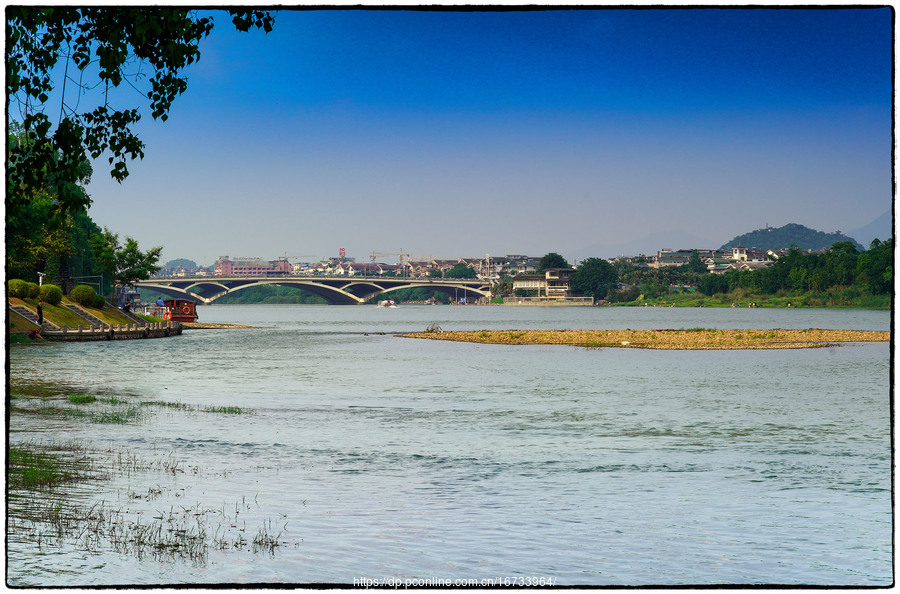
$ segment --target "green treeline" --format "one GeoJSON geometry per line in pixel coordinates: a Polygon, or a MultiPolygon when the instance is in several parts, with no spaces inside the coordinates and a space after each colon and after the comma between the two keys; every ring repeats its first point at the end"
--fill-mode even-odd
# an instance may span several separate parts
{"type": "Polygon", "coordinates": [[[57,282],[60,278],[85,276],[99,273],[91,238],[101,235],[102,231],[83,210],[62,214],[57,211],[54,195],[48,193],[34,193],[29,200],[23,200],[18,204],[7,209],[6,257],[7,277],[37,282],[37,272],[46,273],[46,282],[57,282]]]}
{"type": "Polygon", "coordinates": [[[760,294],[772,295],[782,292],[801,294],[806,292],[819,293],[839,288],[853,289],[860,295],[886,295],[891,293],[893,282],[893,242],[883,242],[875,239],[868,250],[860,252],[851,242],[839,242],[823,253],[802,253],[797,249],[791,249],[788,254],[767,268],[755,271],[730,271],[722,275],[709,275],[703,278],[699,286],[700,291],[709,296],[744,289],[760,294]]]}
{"type": "MultiPolygon", "coordinates": [[[[804,253],[795,247],[768,267],[756,270],[731,270],[723,274],[709,273],[695,250],[687,265],[649,268],[645,259],[607,261],[591,257],[580,263],[571,276],[571,287],[576,294],[589,295],[608,303],[641,304],[653,301],[699,305],[729,304],[733,301],[763,299],[770,305],[847,306],[883,308],[890,306],[893,284],[893,240],[882,241],[875,239],[868,250],[860,251],[853,242],[838,242],[823,253],[804,253]]],[[[494,294],[513,295],[513,277],[506,277],[493,286],[494,294]]]]}
{"type": "Polygon", "coordinates": [[[271,285],[260,285],[226,294],[215,301],[216,304],[326,304],[326,300],[310,292],[294,287],[271,285]]]}
{"type": "MultiPolygon", "coordinates": [[[[90,200],[85,188],[93,174],[90,163],[82,160],[74,173],[74,181],[63,182],[46,172],[36,174],[43,184],[38,187],[17,183],[8,174],[6,208],[6,279],[36,282],[41,275],[45,284],[57,285],[68,289],[79,283],[90,284],[101,294],[112,298],[117,287],[127,286],[136,280],[145,279],[160,268],[156,264],[162,249],[158,247],[142,252],[133,238],[125,237],[122,241],[117,234],[105,228],[101,229],[90,217],[87,210],[90,200]],[[63,187],[66,195],[81,206],[66,206],[60,198],[63,187]]],[[[24,158],[32,151],[41,151],[34,139],[13,122],[10,126],[12,132],[8,137],[8,147],[14,147],[20,158],[24,158]]]]}
{"type": "MultiPolygon", "coordinates": [[[[328,303],[324,298],[299,288],[286,286],[272,285],[260,285],[227,294],[217,299],[214,304],[323,304],[328,303]]],[[[397,302],[423,302],[432,298],[439,303],[449,303],[452,299],[452,295],[433,289],[421,287],[413,288],[399,289],[379,296],[370,301],[376,303],[382,299],[391,299],[397,302]]],[[[156,299],[155,293],[146,295],[142,294],[144,300],[151,298],[156,299]]]]}

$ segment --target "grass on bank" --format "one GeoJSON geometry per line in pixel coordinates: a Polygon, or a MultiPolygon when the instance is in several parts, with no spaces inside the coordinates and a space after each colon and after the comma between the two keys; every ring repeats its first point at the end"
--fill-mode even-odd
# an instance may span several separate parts
{"type": "MultiPolygon", "coordinates": [[[[49,321],[61,327],[64,325],[70,328],[76,328],[80,326],[90,326],[91,322],[64,306],[64,304],[76,304],[67,297],[63,297],[62,301],[57,307],[44,302],[42,306],[45,321],[49,321]]],[[[116,308],[108,305],[101,309],[87,308],[81,306],[85,311],[109,325],[131,324],[135,323],[116,308]]],[[[11,333],[25,333],[38,326],[29,322],[14,312],[10,312],[10,322],[9,327],[11,333]]],[[[10,305],[17,305],[24,306],[36,313],[37,299],[27,298],[23,299],[10,297],[8,301],[10,305]]]]}
{"type": "MultiPolygon", "coordinates": [[[[42,306],[44,319],[53,323],[60,327],[65,325],[71,328],[76,328],[80,325],[85,326],[90,326],[89,322],[69,309],[63,307],[63,303],[69,303],[65,297],[59,306],[54,306],[44,302],[42,306]]],[[[17,305],[24,306],[36,313],[37,299],[29,299],[9,298],[8,300],[11,305],[17,305]]]]}
{"type": "Polygon", "coordinates": [[[150,323],[162,323],[167,321],[162,318],[150,315],[136,314],[141,318],[150,323]]]}
{"type": "Polygon", "coordinates": [[[8,327],[11,335],[18,334],[26,334],[34,329],[38,329],[38,326],[18,313],[11,310],[8,313],[8,327]]]}

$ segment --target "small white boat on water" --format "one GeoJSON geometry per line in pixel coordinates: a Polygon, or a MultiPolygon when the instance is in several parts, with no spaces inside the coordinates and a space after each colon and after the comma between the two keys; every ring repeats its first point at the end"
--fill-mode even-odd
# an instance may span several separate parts
{"type": "Polygon", "coordinates": [[[382,300],[378,302],[377,307],[393,308],[397,307],[396,303],[392,300],[382,300]]]}

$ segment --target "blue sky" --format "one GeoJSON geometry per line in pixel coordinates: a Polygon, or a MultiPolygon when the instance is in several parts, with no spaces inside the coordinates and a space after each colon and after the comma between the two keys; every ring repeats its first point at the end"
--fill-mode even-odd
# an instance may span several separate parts
{"type": "Polygon", "coordinates": [[[213,33],[201,44],[202,59],[188,70],[189,90],[174,103],[167,123],[153,121],[147,112],[140,127],[147,157],[130,165],[131,175],[121,186],[110,180],[99,161],[88,190],[94,201],[90,214],[98,224],[134,237],[145,247],[164,245],[163,260],[183,257],[208,265],[219,256],[337,256],[339,248],[363,261],[374,251],[449,258],[559,252],[570,260],[684,248],[715,248],[745,231],[795,222],[824,231],[860,229],[891,208],[891,15],[890,9],[771,10],[741,9],[610,9],[477,12],[390,10],[281,10],[272,33],[237,33],[222,12],[213,33]]]}

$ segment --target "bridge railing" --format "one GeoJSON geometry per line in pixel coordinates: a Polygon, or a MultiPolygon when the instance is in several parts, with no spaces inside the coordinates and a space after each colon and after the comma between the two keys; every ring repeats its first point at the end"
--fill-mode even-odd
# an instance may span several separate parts
{"type": "Polygon", "coordinates": [[[297,274],[245,275],[187,276],[168,277],[158,276],[152,277],[146,281],[138,281],[138,285],[145,283],[180,281],[206,281],[213,282],[217,280],[250,279],[256,280],[265,279],[288,279],[292,278],[307,279],[341,280],[360,279],[371,280],[376,279],[392,281],[405,281],[447,283],[493,283],[495,279],[467,279],[435,278],[424,276],[390,276],[362,273],[364,274],[344,275],[297,274]]]}

